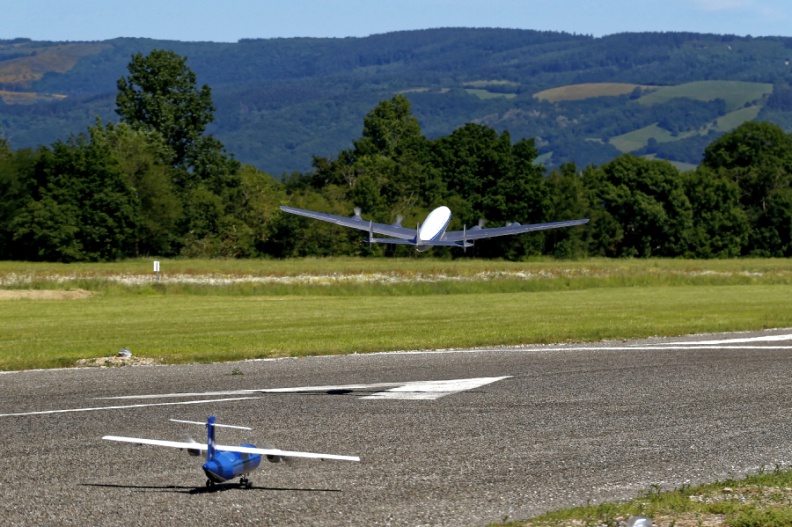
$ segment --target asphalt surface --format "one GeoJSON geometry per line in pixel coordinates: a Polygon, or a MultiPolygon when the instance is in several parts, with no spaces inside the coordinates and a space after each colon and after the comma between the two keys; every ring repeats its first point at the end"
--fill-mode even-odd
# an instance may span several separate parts
{"type": "Polygon", "coordinates": [[[561,507],[635,496],[655,485],[669,488],[782,466],[792,461],[791,389],[792,385],[792,333],[791,329],[749,334],[458,352],[359,355],[205,365],[93,368],[0,374],[0,512],[4,525],[155,526],[177,525],[382,526],[428,525],[469,526],[527,517],[561,507]],[[221,443],[251,442],[286,449],[361,456],[361,463],[301,460],[286,464],[265,463],[250,476],[255,488],[245,491],[230,483],[207,491],[200,459],[177,450],[102,441],[106,434],[182,440],[188,432],[201,441],[204,429],[168,422],[169,418],[204,421],[209,414],[228,424],[253,426],[255,431],[218,430],[221,443]],[[404,383],[489,378],[461,386],[404,383]],[[212,394],[206,393],[323,386],[301,390],[212,394]],[[157,397],[126,399],[107,398],[144,395],[157,397]]]}

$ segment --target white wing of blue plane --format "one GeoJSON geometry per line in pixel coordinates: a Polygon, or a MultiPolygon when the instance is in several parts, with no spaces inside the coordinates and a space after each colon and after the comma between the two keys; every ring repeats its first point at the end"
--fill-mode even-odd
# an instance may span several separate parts
{"type": "MultiPolygon", "coordinates": [[[[218,452],[232,452],[250,454],[258,454],[270,457],[315,459],[326,460],[353,461],[360,461],[359,456],[351,456],[305,452],[289,451],[271,448],[265,449],[238,445],[236,446],[215,444],[214,449],[218,452]]],[[[194,450],[204,452],[209,449],[207,444],[192,442],[182,442],[163,440],[107,435],[101,439],[113,441],[147,445],[168,447],[186,450],[194,450]]]]}
{"type": "Polygon", "coordinates": [[[393,224],[383,224],[361,219],[359,208],[355,210],[355,215],[351,217],[341,216],[285,206],[279,208],[285,212],[369,232],[369,243],[403,244],[415,246],[418,251],[425,251],[433,246],[472,247],[475,240],[579,225],[587,223],[589,219],[581,219],[556,222],[522,225],[518,223],[512,223],[502,227],[484,228],[477,226],[459,231],[446,231],[451,219],[451,210],[443,205],[430,212],[425,221],[414,230],[403,227],[399,221],[393,224]],[[389,236],[389,238],[374,237],[375,233],[381,235],[389,236]]]}

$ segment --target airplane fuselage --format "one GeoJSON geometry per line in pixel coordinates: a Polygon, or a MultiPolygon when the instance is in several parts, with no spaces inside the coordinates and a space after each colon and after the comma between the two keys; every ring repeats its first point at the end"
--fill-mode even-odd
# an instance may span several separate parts
{"type": "Polygon", "coordinates": [[[451,212],[449,208],[445,206],[441,206],[431,211],[421,226],[418,228],[416,240],[416,248],[419,252],[423,252],[431,248],[433,243],[441,239],[447,228],[451,219],[451,212]]]}
{"type": "MultiPolygon", "coordinates": [[[[263,457],[259,454],[254,454],[223,451],[217,451],[212,458],[206,461],[202,467],[208,479],[215,483],[219,483],[243,476],[255,470],[260,464],[263,457]]],[[[255,448],[255,445],[249,444],[244,444],[240,446],[255,448]]]]}

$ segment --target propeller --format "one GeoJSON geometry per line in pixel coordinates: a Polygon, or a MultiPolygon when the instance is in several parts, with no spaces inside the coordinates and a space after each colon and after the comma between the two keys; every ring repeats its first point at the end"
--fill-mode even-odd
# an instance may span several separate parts
{"type": "MultiPolygon", "coordinates": [[[[291,465],[296,459],[288,458],[280,456],[272,455],[265,456],[268,462],[273,463],[282,463],[287,465],[291,465]]],[[[259,446],[259,448],[268,449],[277,449],[277,447],[267,442],[265,442],[259,446]]]]}
{"type": "Polygon", "coordinates": [[[362,221],[361,214],[361,209],[360,207],[356,207],[352,210],[354,210],[354,215],[353,217],[354,219],[362,221]]]}
{"type": "Polygon", "coordinates": [[[404,218],[402,214],[399,214],[398,213],[396,221],[391,225],[400,227],[402,226],[402,222],[404,218]]]}
{"type": "MultiPolygon", "coordinates": [[[[201,455],[201,451],[198,448],[194,449],[187,448],[186,451],[190,456],[197,457],[201,455]]],[[[193,437],[187,434],[184,434],[184,440],[189,443],[197,445],[202,445],[202,443],[197,442],[193,437]]]]}
{"type": "Polygon", "coordinates": [[[463,224],[463,241],[462,245],[463,249],[463,253],[466,253],[467,244],[467,240],[466,233],[467,235],[466,225],[463,224]]]}

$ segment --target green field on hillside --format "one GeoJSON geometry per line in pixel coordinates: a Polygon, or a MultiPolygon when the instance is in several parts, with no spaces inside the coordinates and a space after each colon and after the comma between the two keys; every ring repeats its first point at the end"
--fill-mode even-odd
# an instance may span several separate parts
{"type": "Polygon", "coordinates": [[[640,85],[629,83],[584,83],[564,86],[541,91],[534,94],[535,98],[549,102],[570,101],[579,100],[596,97],[625,95],[633,92],[636,88],[649,89],[656,88],[652,86],[640,85]]]}
{"type": "Polygon", "coordinates": [[[638,100],[640,104],[649,105],[661,104],[675,98],[681,97],[704,101],[711,101],[717,99],[724,99],[730,112],[736,110],[771,93],[773,88],[772,84],[734,81],[698,81],[672,86],[662,87],[643,96],[638,100]]]}
{"type": "Polygon", "coordinates": [[[713,128],[715,131],[724,133],[734,129],[745,122],[753,120],[757,118],[762,108],[761,106],[748,106],[729,113],[717,119],[716,124],[713,128]]]}
{"type": "Polygon", "coordinates": [[[692,133],[685,134],[681,134],[675,137],[668,131],[655,124],[614,137],[610,139],[610,143],[622,152],[626,153],[635,151],[646,146],[649,140],[653,138],[659,143],[674,141],[692,135],[692,133]]]}

